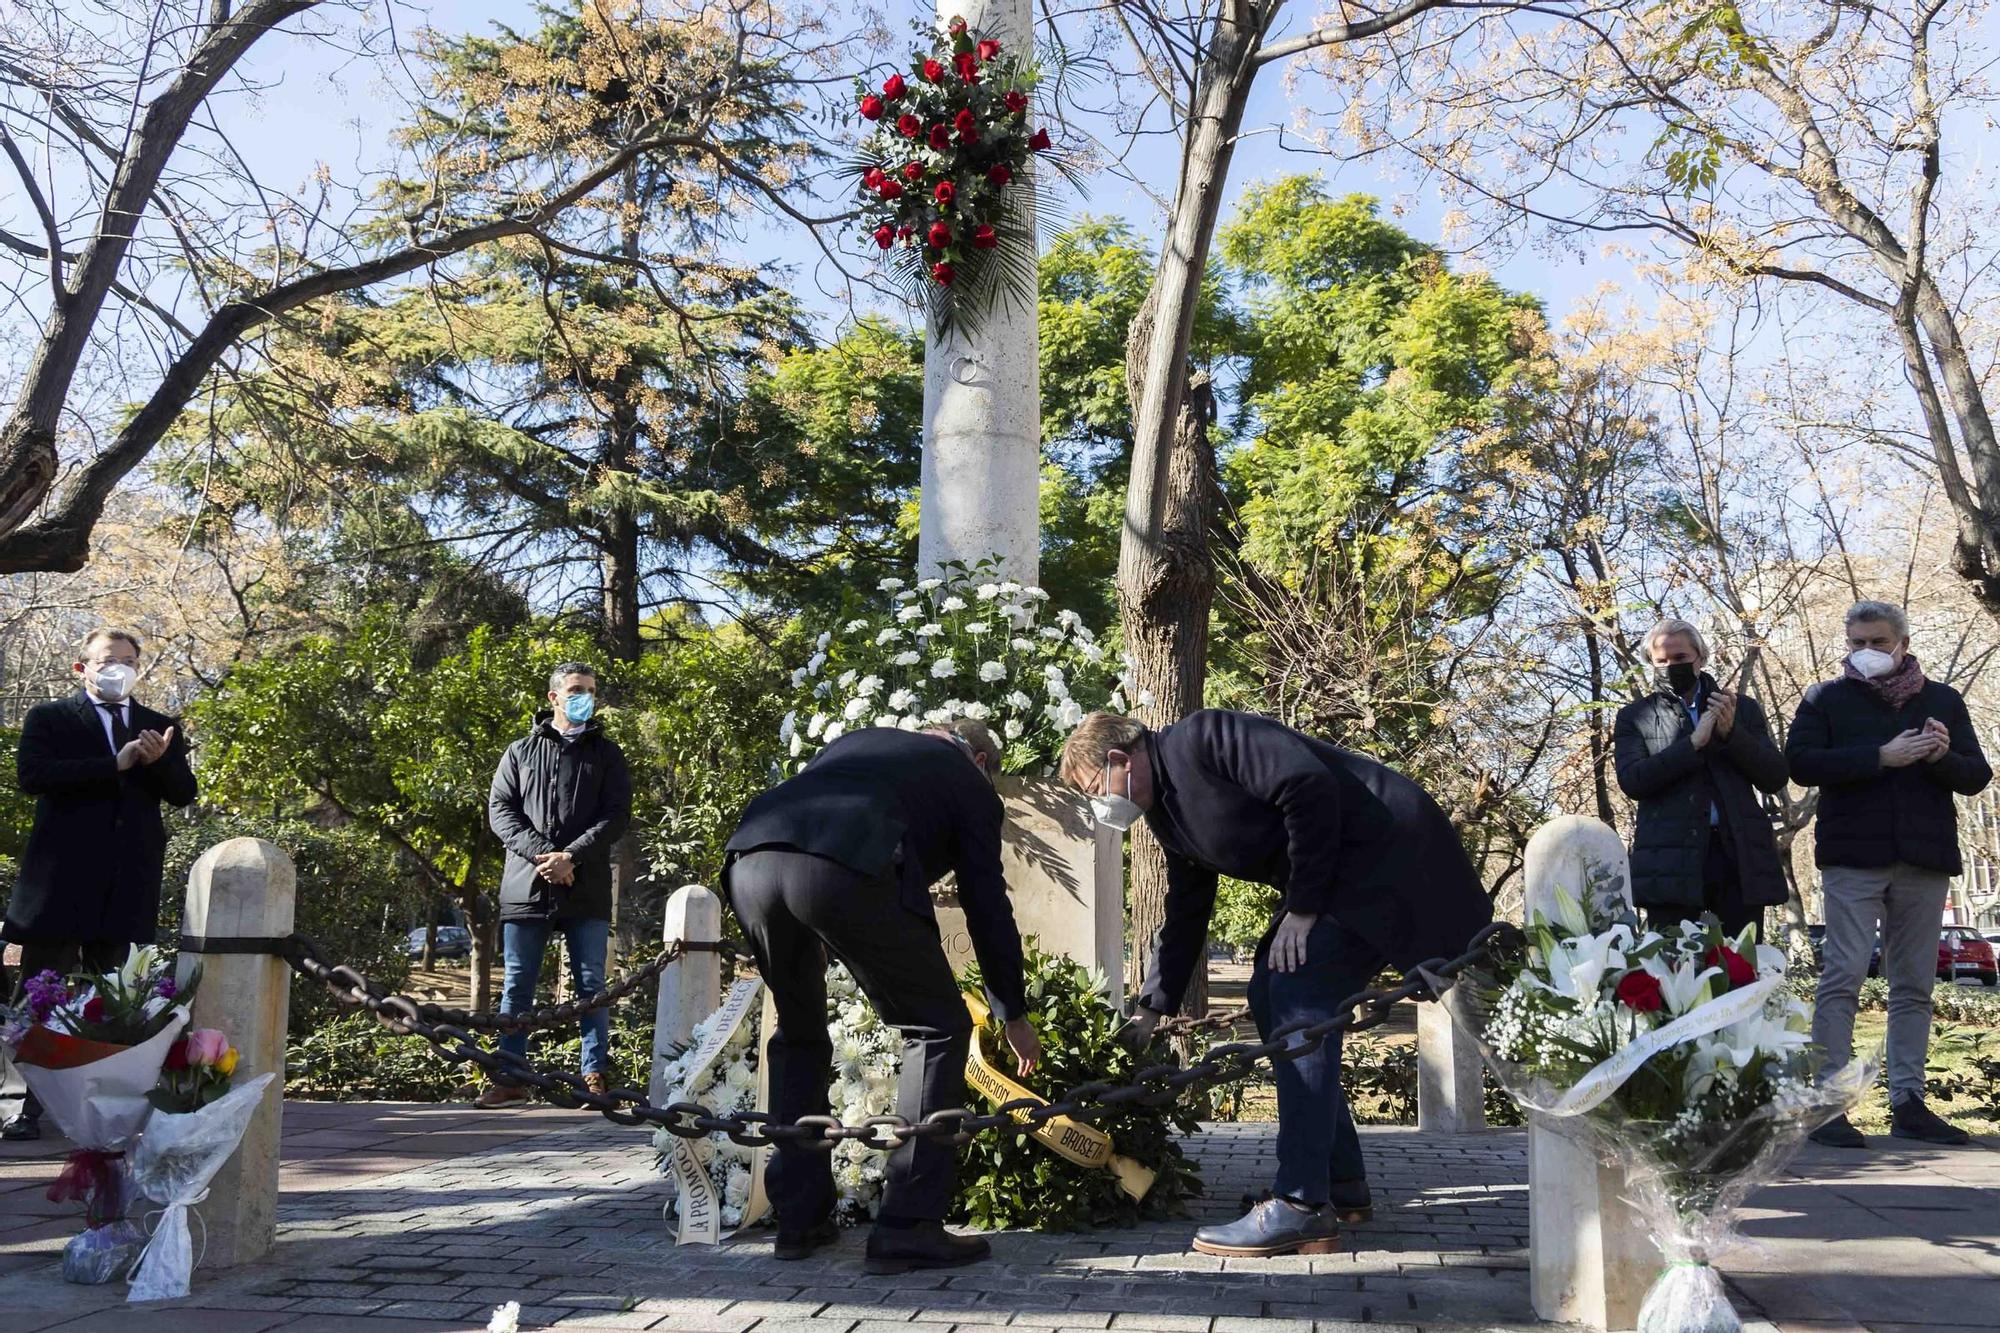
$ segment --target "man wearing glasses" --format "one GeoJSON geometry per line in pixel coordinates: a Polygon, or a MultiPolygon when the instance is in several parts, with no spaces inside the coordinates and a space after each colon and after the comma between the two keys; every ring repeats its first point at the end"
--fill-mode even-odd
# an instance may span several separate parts
{"type": "MultiPolygon", "coordinates": [[[[24,718],[16,759],[19,787],[37,799],[34,819],[0,937],[21,946],[23,979],[51,970],[67,977],[80,971],[102,973],[123,963],[129,945],[155,942],[166,840],[160,804],[189,805],[197,794],[185,739],[177,720],[140,705],[132,697],[140,676],[141,641],[126,630],[100,628],[87,635],[74,670],[81,687],[69,697],[35,706],[24,718]]],[[[30,1094],[19,1113],[0,1127],[0,1139],[39,1139],[41,1107],[30,1094]]]]}
{"type": "MultiPolygon", "coordinates": [[[[1337,747],[1254,714],[1202,709],[1156,731],[1129,717],[1100,712],[1087,716],[1067,740],[1060,765],[1064,781],[1090,795],[1098,821],[1124,831],[1143,817],[1167,855],[1166,909],[1129,1035],[1141,1041],[1180,1003],[1202,961],[1220,873],[1280,890],[1279,906],[1257,952],[1248,998],[1261,1036],[1330,1019],[1388,963],[1407,973],[1428,959],[1456,956],[1491,919],[1491,905],[1448,817],[1414,782],[1368,757],[1337,747]]],[[[1337,1032],[1313,1051],[1274,1064],[1279,1121],[1274,1187],[1237,1221],[1203,1227],[1194,1236],[1195,1250],[1228,1258],[1331,1252],[1342,1221],[1366,1221],[1373,1211],[1359,1139],[1340,1086],[1341,1046],[1337,1032]]]]}
{"type": "MultiPolygon", "coordinates": [[[[827,1113],[832,1049],[826,1022],[828,954],[845,964],[882,1019],[905,1037],[897,1109],[909,1121],[964,1104],[971,1020],[942,947],[929,886],[951,872],[990,1001],[1024,1074],[1037,1062],[1041,1046],[1026,1015],[1022,949],[1001,866],[1002,803],[993,785],[1002,752],[983,723],[964,718],[924,732],[869,727],[845,734],[824,748],[801,773],[753,800],[730,842],[723,886],[773,997],[778,1020],[766,1046],[773,1113],[780,1124],[827,1113]]],[[[887,1273],[975,1262],[990,1253],[986,1240],[948,1233],[941,1224],[953,1196],[955,1147],[935,1138],[912,1138],[889,1154],[882,1209],[866,1249],[867,1271],[887,1273]]],[[[831,1217],[836,1198],[829,1153],[781,1144],[767,1167],[766,1183],[778,1218],[776,1258],[801,1259],[837,1238],[831,1217]]]]}

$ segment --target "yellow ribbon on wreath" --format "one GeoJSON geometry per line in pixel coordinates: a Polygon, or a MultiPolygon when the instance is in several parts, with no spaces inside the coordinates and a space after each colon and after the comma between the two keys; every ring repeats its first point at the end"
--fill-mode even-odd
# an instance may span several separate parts
{"type": "MultiPolygon", "coordinates": [[[[1121,1187],[1134,1201],[1143,1200],[1155,1181],[1156,1171],[1117,1153],[1110,1134],[1065,1115],[1046,1120],[1032,1130],[1032,1137],[1054,1153],[1081,1166],[1111,1170],[1121,1187]]],[[[975,1024],[966,1073],[967,1083],[996,1106],[1024,1098],[1046,1106],[1046,1100],[995,1068],[984,1056],[979,1030],[987,1024],[991,1012],[980,997],[967,992],[964,998],[975,1024]]],[[[1027,1121],[1026,1108],[1012,1112],[1017,1120],[1027,1121]]]]}

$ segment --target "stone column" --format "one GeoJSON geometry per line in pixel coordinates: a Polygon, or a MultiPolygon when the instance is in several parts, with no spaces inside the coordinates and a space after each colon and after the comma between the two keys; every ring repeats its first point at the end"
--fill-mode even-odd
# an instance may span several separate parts
{"type": "MultiPolygon", "coordinates": [[[[1540,1318],[1609,1330],[1633,1329],[1645,1292],[1660,1270],[1661,1258],[1642,1221],[1626,1201],[1624,1172],[1601,1164],[1592,1148],[1571,1127],[1529,1115],[1530,1276],[1532,1305],[1540,1318]]],[[[1566,815],[1541,827],[1526,848],[1526,911],[1551,916],[1557,887],[1581,901],[1616,896],[1629,906],[1629,869],[1625,849],[1616,832],[1596,819],[1566,815]]]]}
{"type": "MultiPolygon", "coordinates": [[[[1001,300],[974,333],[960,327],[941,340],[937,329],[927,331],[918,567],[926,575],[948,562],[970,563],[996,555],[1008,577],[1030,585],[1038,582],[1040,453],[1038,323],[1033,290],[1016,303],[1001,300]]],[[[961,16],[977,36],[999,38],[1005,53],[1032,53],[1032,9],[1027,0],[936,0],[938,28],[961,16]]],[[[1032,171],[1024,171],[1013,187],[1024,202],[1033,186],[1032,171]]]]}
{"type": "Polygon", "coordinates": [[[1485,1130],[1482,1058],[1471,1038],[1458,1029],[1443,1003],[1417,1004],[1418,1100],[1419,1133],[1445,1135],[1469,1133],[1485,1130]]]}
{"type": "MultiPolygon", "coordinates": [[[[240,1081],[275,1072],[240,1145],[215,1177],[199,1210],[206,1227],[205,1266],[226,1267],[254,1261],[273,1245],[278,1191],[285,1055],[291,971],[282,959],[265,953],[181,953],[179,973],[184,981],[198,957],[203,974],[192,1008],[192,1027],[221,1029],[240,1053],[235,1078],[240,1081]]],[[[186,935],[213,939],[287,937],[294,927],[295,870],[285,851],[263,839],[235,838],[212,847],[193,866],[186,895],[182,929],[186,935]]]]}
{"type": "MultiPolygon", "coordinates": [[[[649,1100],[656,1105],[663,1105],[670,1090],[662,1076],[663,1067],[689,1045],[695,1026],[717,1008],[721,994],[721,955],[711,950],[691,951],[665,968],[658,981],[654,1051],[649,1077],[649,1100]]],[[[721,939],[721,904],[718,895],[701,885],[687,885],[674,892],[666,906],[662,943],[711,944],[721,939]]]]}

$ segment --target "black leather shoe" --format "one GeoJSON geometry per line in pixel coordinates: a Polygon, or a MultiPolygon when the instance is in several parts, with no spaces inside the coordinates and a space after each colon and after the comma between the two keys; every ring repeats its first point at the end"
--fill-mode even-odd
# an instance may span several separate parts
{"type": "Polygon", "coordinates": [[[1845,1115],[1836,1117],[1812,1132],[1809,1137],[1812,1142],[1824,1146],[1843,1148],[1863,1149],[1868,1146],[1866,1138],[1852,1125],[1845,1115]]]}
{"type": "Polygon", "coordinates": [[[838,1241],[838,1228],[832,1219],[828,1218],[805,1230],[789,1231],[781,1226],[777,1233],[774,1250],[774,1258],[784,1261],[804,1260],[817,1250],[838,1241]]]}
{"type": "Polygon", "coordinates": [[[1947,1122],[1928,1109],[1920,1095],[1911,1094],[1891,1104],[1892,1137],[1916,1140],[1946,1146],[1960,1146],[1970,1142],[1970,1133],[1947,1122]]]}
{"type": "Polygon", "coordinates": [[[915,1269],[950,1267],[973,1263],[988,1258],[992,1249],[983,1237],[956,1235],[946,1230],[939,1221],[926,1221],[909,1228],[874,1227],[867,1242],[864,1269],[869,1274],[882,1275],[903,1273],[915,1269]]]}
{"type": "Polygon", "coordinates": [[[1262,1201],[1236,1222],[1202,1227],[1195,1235],[1192,1249],[1201,1253],[1230,1257],[1269,1257],[1291,1254],[1322,1254],[1338,1252],[1340,1241],[1334,1209],[1325,1205],[1307,1207],[1276,1197],[1262,1201]]]}
{"type": "Polygon", "coordinates": [[[0,1140],[13,1141],[28,1141],[39,1140],[42,1136],[39,1120],[18,1113],[0,1126],[0,1140]]]}

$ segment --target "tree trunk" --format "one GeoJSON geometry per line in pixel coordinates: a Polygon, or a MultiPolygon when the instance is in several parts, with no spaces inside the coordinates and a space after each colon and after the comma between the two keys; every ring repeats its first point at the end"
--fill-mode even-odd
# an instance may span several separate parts
{"type": "MultiPolygon", "coordinates": [[[[1137,710],[1148,725],[1161,725],[1202,707],[1209,619],[1215,590],[1215,572],[1208,541],[1216,494],[1214,454],[1207,430],[1213,414],[1213,392],[1205,375],[1189,377],[1187,395],[1179,414],[1170,465],[1162,562],[1156,566],[1145,597],[1135,602],[1121,598],[1126,645],[1138,686],[1152,691],[1153,703],[1137,710]]],[[[1165,853],[1144,826],[1134,826],[1130,903],[1134,947],[1132,985],[1136,990],[1150,958],[1150,942],[1164,920],[1166,881],[1165,853]]],[[[1180,1011],[1199,1014],[1208,1007],[1205,967],[1198,969],[1180,1011]]]]}
{"type": "MultiPolygon", "coordinates": [[[[1137,711],[1151,726],[1168,722],[1202,705],[1208,620],[1215,574],[1207,543],[1214,463],[1207,435],[1213,397],[1208,384],[1191,382],[1190,353],[1194,320],[1237,136],[1254,77],[1259,31],[1231,6],[1217,17],[1189,118],[1176,192],[1153,284],[1128,333],[1128,392],[1134,407],[1134,444],[1118,570],[1119,604],[1136,690],[1149,692],[1154,703],[1137,711]]],[[[1164,857],[1155,840],[1141,830],[1133,841],[1130,902],[1135,972],[1144,968],[1165,907],[1164,857]]],[[[1206,1008],[1205,966],[1183,998],[1183,1012],[1206,1008]]]]}

